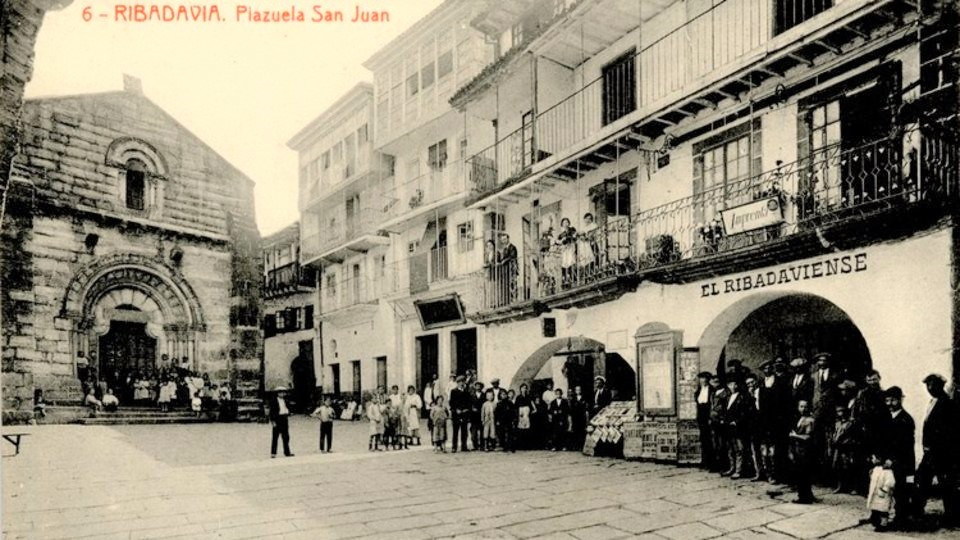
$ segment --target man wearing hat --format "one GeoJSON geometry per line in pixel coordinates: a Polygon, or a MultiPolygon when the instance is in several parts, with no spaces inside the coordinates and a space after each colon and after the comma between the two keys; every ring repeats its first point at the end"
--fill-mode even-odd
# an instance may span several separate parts
{"type": "Polygon", "coordinates": [[[816,421],[817,428],[814,439],[814,446],[821,465],[820,478],[828,484],[833,482],[831,467],[823,466],[830,462],[827,441],[829,428],[833,423],[835,412],[834,408],[839,380],[839,375],[832,365],[832,358],[830,354],[825,352],[819,352],[814,357],[816,363],[813,372],[811,405],[812,413],[816,421]]]}
{"type": "Polygon", "coordinates": [[[462,375],[455,378],[456,386],[450,391],[450,399],[448,405],[451,412],[453,429],[452,452],[458,452],[458,440],[463,451],[467,451],[468,427],[471,408],[471,398],[468,392],[465,388],[465,379],[462,375]]]}
{"type": "Polygon", "coordinates": [[[278,438],[282,439],[284,452],[284,456],[293,457],[289,445],[289,433],[288,418],[290,413],[287,405],[285,399],[287,388],[283,386],[277,386],[268,401],[269,417],[272,427],[271,458],[276,458],[278,438]]]}
{"type": "MultiPolygon", "coordinates": [[[[851,407],[851,418],[855,430],[861,438],[861,443],[857,459],[858,467],[862,468],[863,473],[860,477],[864,480],[869,477],[870,461],[870,456],[882,454],[885,443],[885,435],[889,430],[890,414],[886,404],[884,391],[881,386],[881,377],[879,371],[871,370],[865,375],[863,388],[858,391],[851,407]]],[[[866,486],[861,484],[858,489],[863,490],[866,486]]]]}
{"type": "Polygon", "coordinates": [[[802,357],[798,357],[791,360],[790,364],[793,374],[791,381],[791,410],[796,410],[796,404],[802,399],[810,401],[812,394],[812,381],[807,366],[807,360],[802,357]]]}
{"type": "MultiPolygon", "coordinates": [[[[788,445],[788,434],[793,426],[792,418],[793,412],[789,382],[782,376],[776,375],[776,361],[767,360],[759,365],[762,373],[756,406],[759,416],[759,424],[758,428],[760,456],[763,462],[763,468],[767,474],[767,478],[771,483],[780,480],[785,480],[783,459],[785,459],[788,445]]],[[[782,359],[776,359],[783,365],[782,359]]]]}
{"type": "Polygon", "coordinates": [[[605,384],[605,377],[598,375],[595,379],[595,388],[592,406],[592,415],[597,415],[600,411],[611,403],[611,395],[605,384]]]}
{"type": "Polygon", "coordinates": [[[922,432],[923,455],[916,473],[917,491],[916,509],[919,514],[923,513],[933,477],[937,478],[943,496],[944,510],[943,526],[952,527],[960,525],[960,503],[957,492],[957,476],[960,472],[960,464],[957,457],[960,450],[960,417],[956,405],[945,391],[946,380],[940,375],[930,374],[923,381],[931,398],[924,417],[922,432]]]}
{"type": "Polygon", "coordinates": [[[889,459],[893,464],[892,469],[895,481],[894,496],[895,505],[894,510],[895,518],[894,523],[902,528],[910,513],[910,487],[907,479],[915,474],[915,455],[914,451],[915,433],[915,424],[913,418],[902,407],[903,392],[898,386],[891,386],[884,394],[887,407],[890,413],[889,430],[885,437],[885,451],[878,457],[882,460],[889,459]]]}
{"type": "Polygon", "coordinates": [[[701,463],[704,468],[712,471],[715,467],[716,459],[714,455],[710,425],[710,414],[712,397],[715,391],[709,384],[712,374],[705,371],[698,374],[698,388],[696,393],[697,421],[699,430],[701,450],[701,463]]]}

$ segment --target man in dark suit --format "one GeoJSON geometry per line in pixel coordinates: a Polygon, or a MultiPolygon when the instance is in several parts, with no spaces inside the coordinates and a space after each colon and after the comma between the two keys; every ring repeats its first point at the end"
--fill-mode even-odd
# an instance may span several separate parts
{"type": "Polygon", "coordinates": [[[884,392],[881,386],[881,377],[878,371],[872,370],[865,375],[864,387],[858,391],[851,409],[851,418],[856,434],[861,439],[855,466],[860,480],[855,487],[861,492],[865,491],[871,465],[870,460],[871,456],[878,456],[882,454],[885,443],[885,435],[889,430],[890,414],[886,404],[884,392]]]}
{"type": "Polygon", "coordinates": [[[836,396],[840,379],[838,371],[832,364],[832,356],[828,353],[822,352],[813,356],[816,363],[812,372],[811,412],[816,421],[816,428],[814,440],[814,448],[820,465],[819,476],[821,480],[828,484],[833,484],[832,472],[827,464],[830,463],[827,441],[830,427],[834,424],[836,396]]]}
{"type": "Polygon", "coordinates": [[[960,510],[957,492],[957,476],[960,471],[958,456],[960,449],[960,419],[956,405],[944,390],[946,382],[942,375],[930,374],[923,381],[931,398],[923,421],[922,438],[923,455],[916,474],[917,490],[916,509],[919,515],[923,513],[933,477],[937,478],[943,497],[944,508],[943,525],[947,527],[954,527],[960,525],[960,510]]]}
{"type": "Polygon", "coordinates": [[[785,462],[788,445],[788,434],[793,426],[793,411],[789,381],[783,376],[777,374],[777,365],[785,366],[783,359],[779,358],[773,361],[768,360],[761,364],[762,377],[759,378],[759,405],[755,405],[759,413],[758,430],[761,434],[760,441],[760,453],[767,480],[772,483],[787,481],[786,466],[785,462]]]}
{"type": "Polygon", "coordinates": [[[555,391],[556,398],[548,405],[548,410],[552,431],[552,438],[551,449],[555,451],[564,449],[565,441],[569,426],[570,407],[567,400],[563,398],[563,390],[558,388],[555,391]]]}
{"type": "Polygon", "coordinates": [[[796,410],[797,403],[802,399],[808,401],[808,407],[812,396],[812,382],[807,365],[807,360],[801,356],[793,359],[790,363],[793,373],[791,381],[791,410],[796,410]]]}
{"type": "Polygon", "coordinates": [[[456,387],[451,390],[449,404],[452,420],[453,429],[452,438],[452,452],[458,452],[458,442],[463,451],[468,451],[467,441],[468,437],[468,428],[471,410],[471,396],[465,388],[465,379],[462,375],[455,378],[456,387]]]}
{"type": "Polygon", "coordinates": [[[726,473],[733,479],[741,478],[744,474],[750,446],[749,439],[751,414],[753,406],[749,394],[741,390],[739,383],[736,379],[729,379],[727,383],[728,395],[724,415],[724,426],[725,426],[730,467],[726,473]]]}
{"type": "Polygon", "coordinates": [[[715,374],[710,377],[711,397],[709,420],[711,443],[714,459],[711,470],[722,474],[729,469],[728,456],[728,444],[724,421],[728,391],[722,385],[720,377],[715,374]]]}
{"type": "Polygon", "coordinates": [[[591,412],[594,415],[598,414],[600,411],[611,403],[611,395],[605,384],[605,378],[601,376],[597,376],[595,379],[595,388],[591,412]]]}
{"type": "Polygon", "coordinates": [[[282,439],[284,455],[288,457],[293,457],[289,445],[289,433],[288,418],[290,413],[285,399],[287,391],[285,387],[279,385],[274,391],[268,402],[268,413],[272,428],[271,453],[271,458],[275,458],[277,452],[278,438],[282,439]]]}
{"type": "Polygon", "coordinates": [[[713,390],[709,383],[711,376],[711,372],[702,372],[698,374],[698,387],[696,395],[697,411],[697,422],[699,430],[701,449],[701,466],[709,470],[713,470],[716,462],[715,456],[713,454],[712,437],[710,431],[710,413],[713,390]]]}
{"type": "Polygon", "coordinates": [[[894,494],[895,508],[895,526],[901,529],[909,517],[910,511],[910,486],[907,481],[909,477],[914,476],[915,466],[914,442],[915,438],[915,424],[913,419],[902,407],[903,392],[899,387],[894,386],[885,391],[885,399],[890,415],[889,428],[885,438],[885,451],[878,457],[882,460],[889,459],[893,464],[892,469],[895,480],[894,494]]]}
{"type": "Polygon", "coordinates": [[[472,389],[470,405],[470,434],[473,445],[472,447],[475,451],[480,448],[480,443],[482,430],[481,409],[485,398],[483,382],[475,381],[472,389]]]}
{"type": "Polygon", "coordinates": [[[571,422],[571,435],[568,450],[580,451],[583,447],[586,434],[586,429],[590,419],[589,406],[584,397],[580,386],[576,386],[570,400],[571,422]]]}

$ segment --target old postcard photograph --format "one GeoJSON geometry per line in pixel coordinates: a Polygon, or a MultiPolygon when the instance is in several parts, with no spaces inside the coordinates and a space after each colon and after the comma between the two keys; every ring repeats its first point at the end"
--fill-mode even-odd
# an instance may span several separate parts
{"type": "Polygon", "coordinates": [[[0,0],[0,412],[0,536],[10,539],[528,539],[775,540],[960,539],[960,2],[936,0],[0,0]]]}

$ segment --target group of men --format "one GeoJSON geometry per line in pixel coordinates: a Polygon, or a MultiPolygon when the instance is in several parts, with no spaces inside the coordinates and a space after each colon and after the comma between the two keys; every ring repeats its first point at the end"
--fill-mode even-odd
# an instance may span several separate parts
{"type": "Polygon", "coordinates": [[[812,482],[834,486],[837,492],[866,493],[871,467],[884,463],[892,469],[895,479],[895,525],[905,527],[923,512],[933,477],[937,478],[945,505],[944,526],[956,526],[960,517],[960,477],[960,408],[947,392],[944,377],[932,374],[923,379],[931,398],[923,423],[922,438],[923,456],[918,468],[914,450],[915,422],[902,407],[903,392],[899,387],[881,388],[881,375],[873,369],[860,378],[847,374],[834,364],[830,353],[818,353],[812,369],[804,358],[795,358],[789,364],[782,358],[762,362],[759,375],[748,371],[739,360],[728,360],[725,373],[700,373],[696,401],[704,466],[725,476],[796,486],[799,503],[813,503],[812,482]]]}
{"type": "Polygon", "coordinates": [[[531,395],[528,384],[521,384],[518,392],[501,388],[499,379],[493,379],[489,387],[485,387],[481,381],[473,381],[472,386],[468,386],[466,377],[460,376],[454,379],[456,386],[450,390],[448,404],[452,422],[452,452],[468,450],[468,437],[473,449],[490,448],[483,439],[490,439],[484,433],[483,405],[492,398],[495,412],[495,426],[497,443],[503,450],[547,448],[554,450],[574,449],[578,450],[582,447],[587,425],[591,416],[610,403],[610,392],[606,389],[604,377],[596,377],[592,400],[583,394],[581,387],[576,386],[568,399],[561,388],[553,389],[552,384],[539,395],[531,395]]]}

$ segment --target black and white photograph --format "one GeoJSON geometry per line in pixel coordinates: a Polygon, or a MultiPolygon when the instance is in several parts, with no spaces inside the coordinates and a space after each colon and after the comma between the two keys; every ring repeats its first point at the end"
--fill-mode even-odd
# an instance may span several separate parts
{"type": "Polygon", "coordinates": [[[329,539],[960,540],[960,2],[940,0],[0,0],[0,436],[0,537],[7,539],[329,539]]]}

